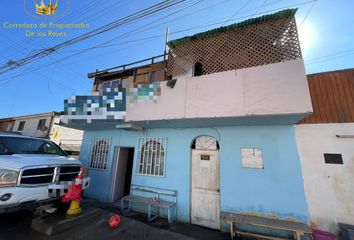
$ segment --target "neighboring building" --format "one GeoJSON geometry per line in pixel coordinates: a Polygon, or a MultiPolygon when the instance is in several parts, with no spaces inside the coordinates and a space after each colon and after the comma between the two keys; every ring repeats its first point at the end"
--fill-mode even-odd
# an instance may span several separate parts
{"type": "Polygon", "coordinates": [[[45,113],[29,115],[14,117],[15,122],[12,131],[18,132],[24,135],[29,136],[37,137],[41,138],[45,138],[49,139],[50,138],[51,128],[55,120],[56,119],[60,119],[60,113],[58,112],[48,112],[50,113],[45,113]]]}
{"type": "Polygon", "coordinates": [[[3,118],[5,119],[0,119],[0,131],[12,131],[13,129],[13,128],[15,121],[13,118],[3,118]]]}
{"type": "Polygon", "coordinates": [[[321,229],[328,230],[334,233],[338,231],[338,222],[354,224],[354,189],[353,185],[354,181],[354,69],[348,69],[342,70],[308,75],[308,80],[314,111],[312,115],[300,121],[296,128],[296,135],[298,148],[301,159],[305,191],[308,204],[311,223],[321,229]]]}
{"type": "Polygon", "coordinates": [[[57,144],[70,155],[74,157],[78,157],[80,150],[83,134],[82,130],[73,129],[63,126],[59,125],[61,113],[59,112],[48,112],[39,114],[27,115],[4,119],[0,119],[0,130],[2,127],[4,131],[11,131],[20,133],[23,135],[49,139],[57,144]]]}
{"type": "Polygon", "coordinates": [[[226,225],[219,220],[220,211],[244,212],[304,222],[308,223],[308,210],[304,191],[300,160],[296,145],[294,124],[309,115],[313,111],[294,18],[296,10],[290,9],[168,42],[170,49],[167,60],[156,62],[156,58],[151,58],[149,64],[138,66],[139,62],[89,74],[89,78],[95,78],[94,88],[97,92],[90,96],[74,96],[65,101],[65,109],[62,121],[72,127],[85,131],[80,155],[80,159],[89,169],[92,182],[91,187],[85,193],[90,197],[109,202],[116,201],[129,192],[130,184],[173,190],[177,191],[177,216],[178,220],[218,229],[226,225]]]}

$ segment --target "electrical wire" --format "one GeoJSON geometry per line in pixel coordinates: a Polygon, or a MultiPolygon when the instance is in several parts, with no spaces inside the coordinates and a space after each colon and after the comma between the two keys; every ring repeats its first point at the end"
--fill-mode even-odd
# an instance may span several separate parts
{"type": "Polygon", "coordinates": [[[227,23],[238,14],[239,14],[240,10],[241,12],[243,8],[244,9],[252,0],[247,0],[244,5],[241,6],[229,19],[225,21],[222,25],[223,26],[227,23]]]}
{"type": "MultiPolygon", "coordinates": [[[[133,2],[130,0],[126,0],[125,2],[123,1],[119,4],[114,3],[111,5],[106,6],[105,3],[111,0],[107,0],[102,2],[97,1],[91,2],[91,6],[90,4],[86,5],[86,8],[81,8],[81,9],[66,17],[62,19],[61,18],[61,22],[66,23],[70,21],[73,21],[75,17],[79,16],[82,17],[87,14],[89,14],[89,18],[79,18],[81,19],[74,21],[77,22],[90,22],[88,21],[94,18],[95,20],[96,21],[102,17],[105,16],[105,13],[111,12],[127,4],[133,2]],[[102,11],[102,9],[98,9],[96,8],[101,5],[105,6],[104,7],[102,11]],[[91,10],[96,10],[96,12],[91,12],[91,10]],[[93,2],[96,5],[92,5],[93,2]],[[108,12],[106,11],[109,10],[108,12]]],[[[43,43],[40,39],[34,40],[34,38],[31,38],[28,44],[35,45],[40,45],[35,43],[37,43],[41,42],[42,45],[43,43]]],[[[12,56],[20,52],[15,50],[14,52],[9,54],[12,56]]],[[[69,34],[74,30],[69,29],[65,31],[69,34]]],[[[50,41],[46,41],[46,46],[48,46],[52,42],[50,41]]]]}
{"type": "Polygon", "coordinates": [[[259,11],[259,10],[263,8],[266,4],[268,0],[264,0],[262,4],[258,7],[254,14],[255,16],[259,11]]]}
{"type": "MultiPolygon", "coordinates": [[[[89,49],[84,49],[82,52],[80,49],[80,52],[63,58],[59,60],[52,62],[49,63],[39,67],[40,68],[32,69],[26,69],[30,71],[28,71],[23,74],[25,74],[32,73],[30,72],[36,71],[43,68],[56,63],[59,61],[64,61],[69,58],[70,58],[79,54],[81,54],[89,50],[94,49],[92,48],[87,48],[89,49]]],[[[277,8],[266,11],[264,11],[258,14],[263,14],[279,10],[283,10],[282,9],[291,7],[298,6],[310,3],[314,1],[315,0],[310,0],[312,1],[307,1],[292,5],[284,6],[286,7],[277,8]]],[[[1,80],[4,81],[10,80],[12,79],[24,75],[22,74],[17,74],[1,80]]],[[[196,28],[190,28],[188,29],[177,31],[174,33],[186,31],[196,28]]],[[[211,24],[202,26],[203,27],[219,24],[221,23],[219,22],[211,24]]],[[[251,15],[242,17],[242,18],[246,18],[253,15],[254,14],[251,15]]],[[[160,35],[150,37],[152,38],[160,36],[160,35]]],[[[231,19],[233,18],[228,18],[231,19]]]]}
{"type": "Polygon", "coordinates": [[[307,18],[310,14],[318,0],[314,0],[313,3],[304,17],[302,21],[299,25],[298,29],[302,29],[301,28],[306,20],[307,18]]]}
{"type": "Polygon", "coordinates": [[[330,54],[329,55],[325,55],[320,57],[314,58],[308,61],[306,61],[305,65],[310,65],[326,61],[328,61],[344,57],[349,56],[354,54],[354,49],[348,49],[348,50],[330,54]]]}
{"type": "MultiPolygon", "coordinates": [[[[100,4],[103,5],[104,5],[104,1],[102,2],[96,0],[89,3],[84,6],[86,7],[83,7],[76,11],[71,14],[68,15],[61,19],[61,22],[65,23],[77,16],[82,16],[86,14],[91,13],[91,9],[95,10],[100,4]]],[[[10,46],[9,49],[16,49],[8,54],[10,55],[8,56],[15,56],[22,52],[23,49],[22,48],[18,49],[18,48],[14,46],[18,46],[18,45],[14,43],[13,47],[10,46]]],[[[27,49],[29,46],[33,45],[35,46],[40,44],[36,44],[40,42],[42,43],[39,45],[43,45],[43,41],[41,41],[41,39],[34,40],[34,38],[30,38],[28,43],[26,47],[23,48],[27,49]]],[[[92,13],[92,15],[95,15],[95,13],[92,13]]],[[[106,2],[110,0],[105,0],[106,2]]],[[[44,44],[47,45],[48,47],[48,44],[44,44]]],[[[48,43],[48,41],[45,42],[48,43]]]]}
{"type": "Polygon", "coordinates": [[[145,9],[129,15],[128,16],[115,21],[105,25],[104,26],[84,34],[78,37],[74,38],[52,47],[48,48],[42,50],[37,53],[16,61],[9,62],[7,65],[0,67],[0,74],[16,68],[21,67],[26,64],[30,62],[51,54],[56,51],[60,49],[77,43],[87,39],[93,37],[111,30],[136,21],[145,17],[161,11],[183,2],[187,0],[166,0],[145,9]]]}
{"type": "MultiPolygon", "coordinates": [[[[84,50],[72,55],[68,56],[63,59],[59,60],[60,61],[62,61],[72,57],[76,55],[78,55],[93,49],[97,48],[100,44],[95,46],[84,50]]],[[[32,69],[25,73],[30,73],[37,70],[41,69],[53,64],[56,64],[58,61],[54,61],[49,63],[34,69],[32,69]]],[[[18,74],[16,75],[9,77],[11,78],[20,76],[23,74],[18,74]]],[[[153,23],[165,18],[166,17],[163,17],[159,19],[152,22],[153,23]]],[[[173,14],[182,11],[180,10],[177,11],[173,13],[168,15],[169,16],[173,14]]],[[[195,3],[193,3],[193,5],[199,2],[203,1],[205,0],[199,0],[195,3]]],[[[118,37],[122,37],[127,34],[124,34],[118,37]]],[[[102,44],[109,42],[110,41],[107,41],[102,44]]],[[[7,79],[3,79],[3,80],[7,80],[8,78],[7,79]]],[[[135,32],[133,31],[132,31],[130,32],[135,32]]],[[[189,7],[188,5],[187,7],[189,7]]]]}

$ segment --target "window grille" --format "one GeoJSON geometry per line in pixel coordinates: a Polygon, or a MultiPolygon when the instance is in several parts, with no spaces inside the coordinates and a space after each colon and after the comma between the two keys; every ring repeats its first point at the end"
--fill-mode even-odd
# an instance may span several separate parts
{"type": "Polygon", "coordinates": [[[110,139],[108,138],[93,138],[91,144],[91,152],[90,157],[89,168],[94,169],[102,170],[106,170],[107,169],[107,165],[109,153],[110,143],[110,139]]]}
{"type": "Polygon", "coordinates": [[[143,175],[158,176],[164,176],[165,161],[166,149],[167,138],[155,138],[143,137],[138,139],[138,154],[137,158],[139,161],[138,169],[138,173],[143,175]]]}

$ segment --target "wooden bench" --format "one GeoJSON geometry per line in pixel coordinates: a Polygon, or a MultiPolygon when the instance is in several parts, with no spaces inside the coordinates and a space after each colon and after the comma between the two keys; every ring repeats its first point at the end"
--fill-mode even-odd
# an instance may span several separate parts
{"type": "Polygon", "coordinates": [[[149,223],[155,219],[160,215],[160,208],[163,208],[167,209],[168,223],[171,224],[176,221],[177,215],[177,191],[158,188],[149,187],[136,185],[131,185],[130,195],[121,198],[121,210],[123,213],[132,210],[132,203],[139,203],[145,205],[147,208],[148,221],[149,223]],[[152,212],[154,208],[157,210],[157,214],[154,216],[152,212]],[[128,207],[126,209],[125,205],[126,201],[128,203],[128,207]],[[153,201],[154,198],[160,201],[153,201]]]}
{"type": "Polygon", "coordinates": [[[255,226],[274,229],[283,230],[287,231],[292,232],[293,236],[295,240],[300,240],[304,234],[311,234],[312,232],[310,227],[303,223],[284,220],[268,218],[264,217],[250,215],[238,213],[226,212],[221,212],[220,218],[230,224],[230,228],[231,240],[237,235],[242,235],[267,239],[287,239],[285,238],[275,237],[267,235],[256,233],[247,232],[236,229],[236,224],[254,225],[255,226]]]}

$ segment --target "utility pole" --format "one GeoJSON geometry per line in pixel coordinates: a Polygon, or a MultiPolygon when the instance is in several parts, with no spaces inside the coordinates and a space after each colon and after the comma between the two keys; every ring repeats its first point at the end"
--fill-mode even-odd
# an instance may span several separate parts
{"type": "Polygon", "coordinates": [[[168,37],[169,31],[169,27],[167,27],[166,30],[165,42],[164,57],[164,62],[166,59],[167,49],[168,45],[167,47],[168,37]]]}
{"type": "Polygon", "coordinates": [[[169,29],[167,26],[166,31],[165,42],[164,57],[165,71],[164,69],[165,80],[167,80],[167,63],[166,59],[167,49],[168,46],[167,45],[168,39],[169,29]]]}

